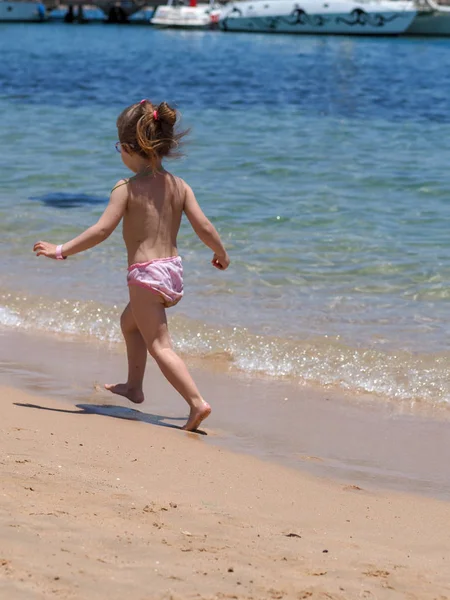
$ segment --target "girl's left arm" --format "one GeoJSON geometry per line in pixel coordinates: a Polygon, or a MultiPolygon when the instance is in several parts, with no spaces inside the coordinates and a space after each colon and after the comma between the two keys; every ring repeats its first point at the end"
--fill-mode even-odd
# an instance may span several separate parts
{"type": "MultiPolygon", "coordinates": [[[[126,180],[121,180],[116,185],[111,193],[109,204],[100,218],[97,223],[72,240],[62,245],[61,253],[64,258],[86,250],[95,246],[107,239],[116,228],[120,222],[125,212],[128,199],[128,185],[126,180]]],[[[57,257],[56,253],[57,245],[43,241],[39,241],[34,246],[33,250],[37,256],[45,256],[49,258],[56,259],[57,257]]]]}

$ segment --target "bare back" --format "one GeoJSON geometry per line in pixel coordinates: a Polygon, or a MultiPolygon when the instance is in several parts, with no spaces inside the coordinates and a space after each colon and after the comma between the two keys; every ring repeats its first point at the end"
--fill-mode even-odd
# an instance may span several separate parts
{"type": "Polygon", "coordinates": [[[165,171],[152,175],[131,178],[127,183],[128,193],[128,200],[123,219],[123,235],[128,255],[128,265],[146,262],[159,258],[165,258],[178,255],[177,244],[177,237],[184,208],[186,193],[186,183],[181,179],[165,171]]]}

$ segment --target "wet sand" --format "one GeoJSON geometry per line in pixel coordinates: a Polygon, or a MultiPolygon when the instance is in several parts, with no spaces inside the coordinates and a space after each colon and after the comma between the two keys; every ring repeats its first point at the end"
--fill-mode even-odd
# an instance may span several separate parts
{"type": "MultiPolygon", "coordinates": [[[[444,409],[426,412],[416,405],[412,412],[409,406],[390,403],[381,398],[345,396],[332,389],[319,389],[266,379],[228,373],[223,359],[219,356],[216,361],[188,361],[205,397],[213,405],[213,413],[205,425],[209,435],[204,437],[205,442],[322,476],[373,489],[383,488],[424,494],[450,500],[450,439],[448,435],[450,411],[444,409]]],[[[146,402],[136,407],[122,398],[107,393],[101,388],[104,382],[115,383],[123,380],[125,373],[125,357],[122,347],[66,340],[52,336],[39,336],[3,331],[0,335],[0,382],[66,402],[68,406],[80,405],[91,412],[119,416],[151,424],[180,425],[187,416],[186,404],[169,386],[152,362],[148,363],[145,385],[146,402]]]]}
{"type": "Polygon", "coordinates": [[[0,508],[0,597],[9,599],[153,599],[303,599],[322,600],[375,599],[444,600],[450,598],[450,573],[448,566],[450,504],[434,499],[390,492],[375,492],[355,486],[326,480],[207,444],[204,436],[121,418],[110,418],[42,396],[34,396],[14,388],[2,387],[1,455],[0,462],[2,489],[0,508]]]}

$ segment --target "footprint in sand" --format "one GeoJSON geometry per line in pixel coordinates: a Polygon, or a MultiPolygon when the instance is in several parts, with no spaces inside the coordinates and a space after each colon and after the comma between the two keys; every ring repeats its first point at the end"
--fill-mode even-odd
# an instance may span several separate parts
{"type": "Polygon", "coordinates": [[[381,578],[385,578],[389,576],[391,572],[384,570],[369,570],[365,572],[362,574],[368,577],[381,578]]]}

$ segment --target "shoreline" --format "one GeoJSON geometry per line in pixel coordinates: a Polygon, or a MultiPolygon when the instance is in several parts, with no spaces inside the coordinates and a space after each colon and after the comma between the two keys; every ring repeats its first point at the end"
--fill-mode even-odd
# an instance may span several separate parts
{"type": "MultiPolygon", "coordinates": [[[[332,332],[338,322],[328,323],[319,332],[302,324],[294,331],[286,330],[286,323],[276,330],[263,322],[258,326],[253,322],[236,316],[234,309],[217,320],[215,300],[220,302],[220,289],[218,298],[209,290],[205,302],[195,304],[195,295],[188,294],[180,310],[176,309],[168,316],[175,348],[189,358],[239,376],[244,373],[251,377],[290,382],[294,385],[303,385],[323,391],[330,389],[345,397],[372,397],[387,400],[414,414],[419,411],[434,417],[447,411],[450,416],[450,352],[435,337],[428,341],[430,345],[417,347],[416,338],[411,346],[411,329],[406,337],[386,334],[386,322],[374,338],[346,335],[344,326],[342,333],[332,332]]],[[[82,258],[71,263],[70,268],[43,263],[37,268],[16,263],[16,268],[25,269],[28,288],[14,289],[6,285],[8,273],[0,274],[0,327],[41,336],[51,335],[63,340],[76,338],[76,342],[97,343],[122,348],[123,340],[119,325],[121,310],[127,303],[122,278],[117,276],[106,283],[117,303],[106,303],[102,289],[96,289],[89,300],[86,287],[79,284],[83,269],[88,267],[95,280],[101,280],[101,270],[82,258]],[[76,282],[77,292],[75,299],[58,283],[60,275],[70,286],[76,282]],[[42,294],[42,278],[47,286],[46,293],[42,294]]],[[[426,333],[419,326],[413,336],[426,333]]],[[[107,258],[100,255],[98,265],[107,258]]]]}
{"type": "Polygon", "coordinates": [[[301,472],[205,444],[205,437],[119,418],[107,419],[75,408],[44,395],[39,398],[19,390],[2,386],[1,468],[3,496],[0,505],[0,535],[3,543],[0,559],[0,594],[11,600],[56,597],[66,600],[127,598],[163,600],[234,598],[238,600],[276,599],[355,600],[363,598],[429,600],[450,598],[450,574],[444,567],[450,540],[446,526],[450,517],[450,503],[391,492],[373,492],[356,486],[321,480],[301,472]]]}
{"type": "MultiPolygon", "coordinates": [[[[217,446],[325,478],[374,489],[396,490],[450,500],[450,473],[448,431],[448,413],[444,410],[439,420],[426,415],[411,415],[369,396],[362,401],[330,390],[325,391],[287,383],[221,372],[212,361],[206,361],[206,368],[199,368],[199,360],[187,361],[205,397],[213,405],[213,415],[203,423],[208,436],[201,436],[208,445],[217,446]]],[[[111,349],[101,344],[89,344],[2,330],[0,334],[0,383],[63,402],[72,409],[77,406],[92,413],[171,427],[182,425],[187,417],[187,405],[167,383],[150,359],[148,363],[144,390],[147,399],[141,406],[132,405],[125,399],[106,392],[102,387],[104,382],[113,383],[120,381],[125,372],[125,355],[120,348],[111,349]]]]}

